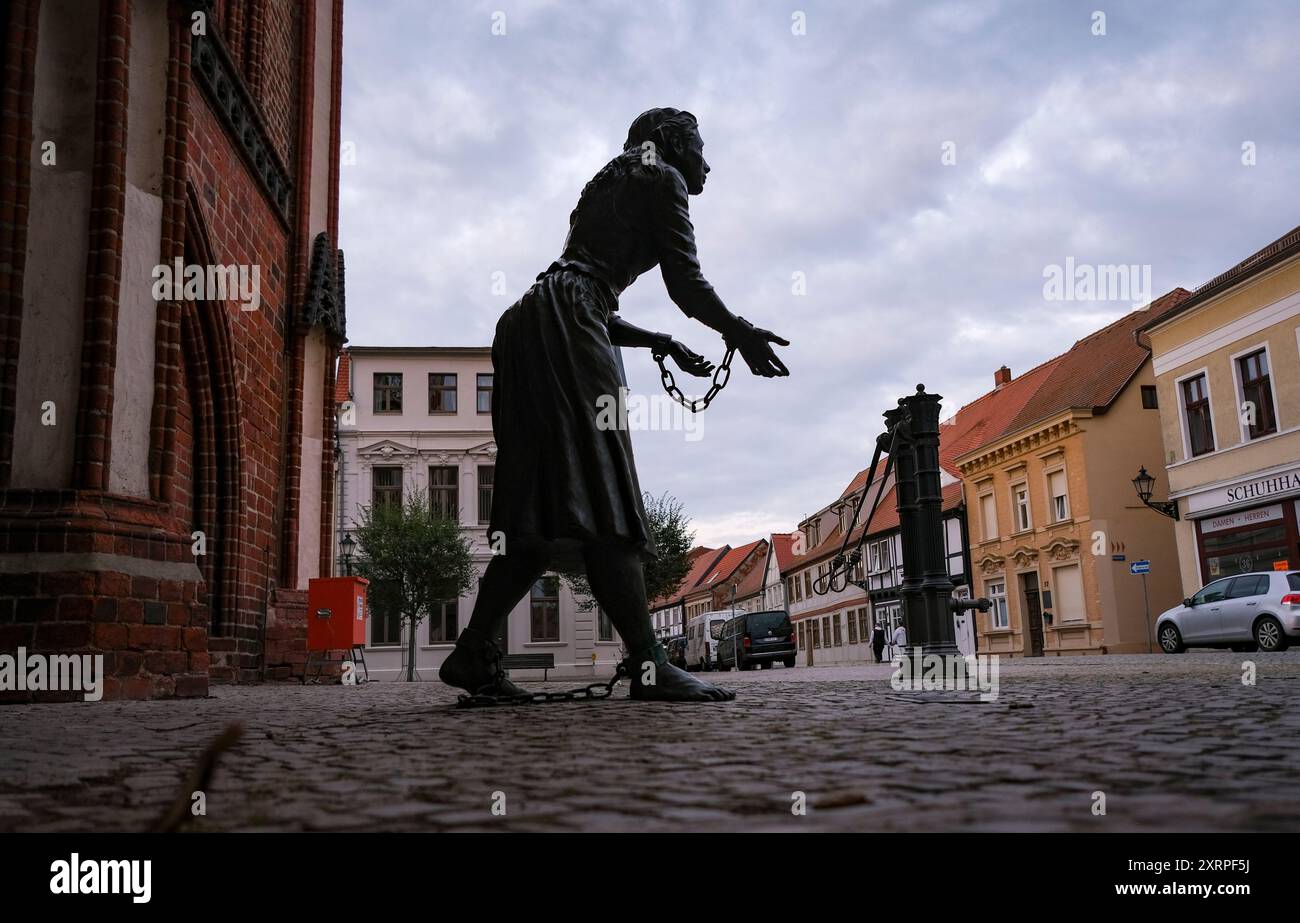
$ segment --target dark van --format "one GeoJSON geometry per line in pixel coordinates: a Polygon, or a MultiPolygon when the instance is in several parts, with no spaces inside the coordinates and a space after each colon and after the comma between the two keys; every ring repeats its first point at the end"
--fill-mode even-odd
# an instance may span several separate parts
{"type": "Polygon", "coordinates": [[[755,665],[770,666],[779,661],[792,668],[796,661],[796,640],[794,630],[786,611],[740,613],[724,624],[718,646],[718,664],[720,669],[727,670],[734,666],[741,670],[752,669],[755,665]]]}

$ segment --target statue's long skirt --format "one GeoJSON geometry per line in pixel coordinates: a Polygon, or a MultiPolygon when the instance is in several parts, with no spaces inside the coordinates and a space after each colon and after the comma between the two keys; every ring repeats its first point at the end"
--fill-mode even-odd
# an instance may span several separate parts
{"type": "Polygon", "coordinates": [[[618,310],[616,298],[602,281],[568,268],[546,273],[498,322],[492,348],[494,371],[492,418],[498,451],[490,532],[504,534],[507,555],[512,543],[547,546],[558,566],[581,569],[580,548],[587,543],[624,544],[648,556],[656,554],[636,472],[629,432],[618,424],[617,402],[624,379],[606,328],[611,312],[618,310]]]}

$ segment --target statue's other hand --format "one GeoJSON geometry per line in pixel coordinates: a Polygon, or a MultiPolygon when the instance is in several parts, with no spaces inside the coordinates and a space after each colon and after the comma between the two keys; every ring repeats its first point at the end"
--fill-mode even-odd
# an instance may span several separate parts
{"type": "Polygon", "coordinates": [[[753,374],[763,377],[782,377],[790,375],[788,369],[776,354],[771,344],[789,346],[789,341],[767,330],[747,325],[748,328],[735,344],[738,348],[753,374]]]}
{"type": "Polygon", "coordinates": [[[706,377],[713,373],[713,364],[678,341],[674,340],[669,348],[668,353],[683,372],[699,377],[706,377]]]}

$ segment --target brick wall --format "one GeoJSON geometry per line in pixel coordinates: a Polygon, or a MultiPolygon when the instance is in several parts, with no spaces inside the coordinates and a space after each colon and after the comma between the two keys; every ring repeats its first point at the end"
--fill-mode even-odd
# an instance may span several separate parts
{"type": "MultiPolygon", "coordinates": [[[[5,491],[0,516],[6,527],[0,534],[0,551],[46,564],[64,559],[74,568],[0,574],[0,652],[25,647],[31,654],[102,653],[105,657],[105,698],[207,695],[208,688],[207,611],[202,581],[146,577],[111,569],[111,560],[138,569],[151,566],[180,573],[189,557],[188,536],[168,532],[162,527],[166,517],[158,504],[71,491],[5,491]]],[[[31,698],[33,693],[5,693],[0,701],[31,698]]]]}
{"type": "Polygon", "coordinates": [[[31,0],[11,0],[0,13],[0,40],[4,41],[3,71],[0,75],[0,261],[7,269],[0,274],[0,489],[9,484],[12,460],[18,354],[23,308],[23,285],[27,242],[27,222],[30,197],[30,153],[32,141],[32,104],[39,4],[31,0]]]}
{"type": "MultiPolygon", "coordinates": [[[[22,314],[21,274],[8,273],[0,283],[0,574],[0,652],[104,654],[107,699],[207,695],[209,683],[300,677],[305,662],[306,594],[294,589],[282,563],[299,464],[312,464],[332,480],[332,459],[296,457],[294,422],[302,397],[299,311],[311,241],[296,219],[301,210],[291,197],[289,218],[268,198],[237,143],[191,74],[187,6],[173,1],[167,103],[161,262],[182,254],[187,263],[259,266],[261,304],[257,311],[242,311],[236,303],[160,302],[148,498],[115,497],[103,491],[111,458],[112,385],[121,248],[122,165],[130,126],[124,123],[131,30],[129,0],[102,0],[96,142],[75,479],[65,490],[18,489],[7,484],[13,425],[13,375],[20,338],[22,314]],[[205,533],[206,555],[193,555],[191,532],[205,533]]],[[[267,134],[293,175],[311,161],[295,151],[296,139],[309,138],[301,118],[312,88],[302,83],[307,10],[291,0],[218,0],[212,19],[255,100],[267,134]]],[[[0,106],[0,255],[22,253],[36,16],[34,2],[15,0],[0,16],[6,50],[0,106]]],[[[296,195],[308,195],[309,177],[291,175],[296,195]]],[[[332,391],[332,376],[307,386],[332,391]]]]}

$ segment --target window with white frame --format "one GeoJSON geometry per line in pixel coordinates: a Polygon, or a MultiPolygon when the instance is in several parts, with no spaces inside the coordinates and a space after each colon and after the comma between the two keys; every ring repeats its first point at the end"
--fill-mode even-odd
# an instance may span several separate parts
{"type": "Polygon", "coordinates": [[[428,644],[451,644],[455,642],[458,635],[458,598],[452,598],[433,605],[428,621],[429,634],[428,639],[428,644]]]}
{"type": "Polygon", "coordinates": [[[1186,432],[1191,456],[1195,457],[1215,450],[1215,444],[1208,387],[1206,376],[1202,372],[1181,382],[1181,391],[1186,432]]]}
{"type": "Polygon", "coordinates": [[[1066,472],[1062,469],[1049,473],[1048,478],[1048,485],[1050,509],[1054,522],[1061,522],[1070,519],[1070,513],[1066,472]]]}
{"type": "Polygon", "coordinates": [[[1053,573],[1055,585],[1055,606],[1057,619],[1062,622],[1083,621],[1086,616],[1080,565],[1075,563],[1054,568],[1053,573]]]}
{"type": "Polygon", "coordinates": [[[402,493],[403,471],[402,467],[384,466],[372,468],[372,506],[377,508],[386,505],[401,506],[403,500],[402,493]]]}
{"type": "Polygon", "coordinates": [[[1021,483],[1012,487],[1012,492],[1017,531],[1026,531],[1032,528],[1032,522],[1029,497],[1027,484],[1021,483]]]}
{"type": "Polygon", "coordinates": [[[387,413],[400,414],[402,410],[402,385],[403,377],[402,373],[373,373],[373,411],[377,414],[383,414],[387,413]]]}
{"type": "Polygon", "coordinates": [[[1241,390],[1242,423],[1250,440],[1277,432],[1278,427],[1273,395],[1267,349],[1261,348],[1251,353],[1236,358],[1237,375],[1241,390]]]}
{"type": "Polygon", "coordinates": [[[480,524],[489,524],[491,519],[491,509],[493,500],[495,465],[478,465],[478,515],[480,524]]]}
{"type": "Polygon", "coordinates": [[[435,514],[446,519],[459,520],[458,491],[459,469],[455,466],[430,466],[428,470],[429,482],[429,501],[435,514]]]}
{"type": "Polygon", "coordinates": [[[400,608],[400,586],[395,580],[373,580],[369,586],[367,596],[371,627],[370,647],[399,645],[402,639],[402,618],[400,608]]]}
{"type": "Polygon", "coordinates": [[[1009,627],[1009,619],[1005,581],[991,582],[986,584],[986,593],[991,603],[990,613],[992,629],[1003,629],[1009,627]]]}
{"type": "Polygon", "coordinates": [[[543,576],[534,583],[530,593],[530,637],[532,642],[560,642],[559,613],[559,587],[558,578],[551,576],[543,576]]]}
{"type": "Polygon", "coordinates": [[[998,527],[995,494],[991,492],[981,495],[979,499],[981,520],[983,539],[988,540],[998,539],[998,527]]]}
{"type": "Polygon", "coordinates": [[[870,573],[876,574],[884,572],[890,569],[892,563],[889,538],[881,541],[874,542],[869,545],[870,573]]]}
{"type": "Polygon", "coordinates": [[[428,373],[428,414],[453,414],[457,412],[457,375],[453,373],[428,373]]]}

